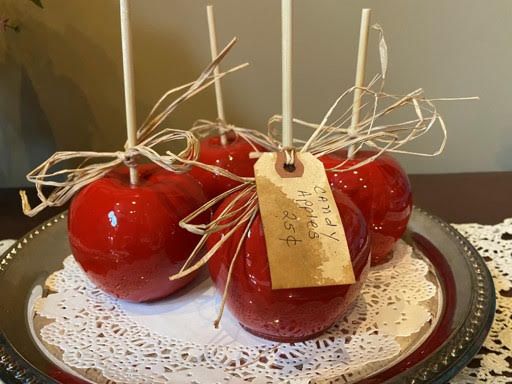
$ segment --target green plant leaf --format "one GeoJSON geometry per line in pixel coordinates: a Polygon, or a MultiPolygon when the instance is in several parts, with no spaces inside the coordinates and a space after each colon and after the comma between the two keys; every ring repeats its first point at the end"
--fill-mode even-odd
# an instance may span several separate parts
{"type": "Polygon", "coordinates": [[[42,0],[29,0],[32,2],[36,5],[41,8],[43,8],[42,0]]]}

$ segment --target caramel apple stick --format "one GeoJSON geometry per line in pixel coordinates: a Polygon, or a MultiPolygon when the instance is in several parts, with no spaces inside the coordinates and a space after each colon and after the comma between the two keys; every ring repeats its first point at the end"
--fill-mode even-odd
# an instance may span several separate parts
{"type": "MultiPolygon", "coordinates": [[[[213,60],[218,54],[215,21],[213,10],[213,5],[207,5],[207,14],[209,33],[210,46],[211,56],[213,60]]],[[[214,82],[215,90],[216,100],[218,119],[225,123],[225,116],[223,98],[221,83],[219,77],[216,77],[215,84],[214,82]]],[[[224,147],[227,143],[226,135],[222,129],[220,132],[220,142],[224,147]]],[[[218,76],[220,70],[218,65],[214,70],[214,76],[218,76]]]]}
{"type": "MultiPolygon", "coordinates": [[[[362,10],[360,31],[358,51],[356,73],[354,94],[352,112],[351,124],[348,131],[349,135],[354,135],[357,131],[360,118],[361,100],[363,93],[362,87],[364,86],[365,76],[365,72],[367,57],[368,40],[370,24],[371,9],[366,8],[362,10]]],[[[348,150],[348,157],[353,159],[354,151],[354,147],[352,144],[348,150]]]]}
{"type": "Polygon", "coordinates": [[[292,54],[293,12],[292,0],[282,0],[282,115],[283,119],[282,124],[282,144],[284,148],[293,147],[293,109],[292,86],[292,54]]]}
{"type": "MultiPolygon", "coordinates": [[[[122,49],[123,67],[125,104],[127,139],[128,149],[137,146],[137,141],[136,111],[135,109],[134,78],[134,71],[132,51],[132,44],[130,20],[130,14],[128,0],[120,0],[120,13],[121,29],[122,49]]],[[[130,176],[130,183],[135,186],[138,182],[138,174],[135,166],[129,166],[130,176]]]]}

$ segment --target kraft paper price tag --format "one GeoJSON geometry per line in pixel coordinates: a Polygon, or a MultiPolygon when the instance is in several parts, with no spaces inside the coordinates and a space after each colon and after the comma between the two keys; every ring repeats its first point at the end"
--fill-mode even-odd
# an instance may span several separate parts
{"type": "Polygon", "coordinates": [[[259,205],[265,235],[267,252],[273,289],[295,288],[351,284],[355,282],[355,278],[342,222],[322,163],[310,153],[296,153],[293,169],[285,170],[283,153],[263,153],[254,167],[259,205]]]}

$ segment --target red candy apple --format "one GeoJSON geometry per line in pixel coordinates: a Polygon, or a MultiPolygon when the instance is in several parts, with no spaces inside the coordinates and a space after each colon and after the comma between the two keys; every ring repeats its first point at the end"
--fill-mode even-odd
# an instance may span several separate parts
{"type": "MultiPolygon", "coordinates": [[[[240,136],[232,132],[228,132],[226,135],[227,142],[225,146],[221,144],[220,136],[212,136],[202,139],[200,143],[200,151],[198,161],[207,164],[214,165],[227,170],[239,176],[248,177],[254,176],[254,165],[257,160],[249,158],[249,153],[257,150],[263,151],[262,147],[255,144],[254,146],[240,136]]],[[[207,171],[195,166],[190,173],[203,185],[203,190],[209,199],[213,198],[231,189],[240,184],[231,179],[207,171]]]]}
{"type": "Polygon", "coordinates": [[[200,238],[180,228],[178,222],[184,217],[205,203],[206,199],[199,183],[188,174],[175,174],[152,164],[138,167],[139,183],[135,186],[130,185],[128,169],[123,167],[111,171],[104,177],[86,186],[73,200],[69,210],[68,226],[69,238],[73,254],[88,276],[99,288],[118,298],[138,302],[158,299],[168,295],[181,288],[193,279],[194,275],[175,281],[170,281],[168,277],[178,272],[200,238]]]}
{"type": "MultiPolygon", "coordinates": [[[[227,306],[245,329],[258,336],[276,341],[293,342],[309,339],[323,332],[344,314],[359,292],[369,268],[370,247],[364,219],[356,206],[345,196],[337,191],[333,191],[334,197],[342,218],[355,274],[357,282],[351,285],[346,285],[272,290],[270,272],[261,217],[258,213],[245,239],[235,262],[227,295],[227,306]]],[[[244,228],[242,227],[222,245],[209,262],[210,274],[220,293],[224,291],[229,267],[244,228]]],[[[222,236],[222,231],[213,234],[209,239],[208,246],[213,246],[222,236]]],[[[236,193],[226,199],[218,209],[215,217],[236,197],[236,193]]],[[[244,202],[240,199],[233,209],[244,202]]]]}
{"type": "MultiPolygon", "coordinates": [[[[327,172],[331,187],[347,194],[360,209],[367,222],[371,240],[372,260],[373,265],[381,264],[389,259],[391,251],[395,243],[405,232],[412,209],[412,196],[410,184],[407,175],[396,160],[387,155],[383,154],[373,161],[355,170],[344,172],[327,172]]],[[[335,167],[347,158],[346,151],[341,151],[332,155],[325,156],[320,159],[324,164],[326,169],[335,167]]],[[[354,158],[347,161],[342,168],[348,168],[374,155],[373,151],[358,151],[354,158]]]]}

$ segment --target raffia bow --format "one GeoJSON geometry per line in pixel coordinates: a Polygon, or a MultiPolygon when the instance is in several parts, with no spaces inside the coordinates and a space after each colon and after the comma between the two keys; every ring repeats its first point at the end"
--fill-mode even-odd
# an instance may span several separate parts
{"type": "Polygon", "coordinates": [[[25,191],[20,191],[23,213],[28,216],[33,216],[47,207],[59,206],[64,204],[81,188],[103,177],[114,168],[123,163],[129,167],[135,167],[137,158],[144,158],[170,171],[179,173],[187,171],[198,158],[199,145],[197,137],[191,132],[173,129],[160,129],[161,124],[176,108],[195,95],[213,84],[217,78],[221,78],[248,65],[242,64],[222,73],[217,76],[213,75],[214,69],[227,54],[237,41],[235,37],[222,51],[203,71],[195,81],[173,89],[165,93],[157,102],[137,132],[138,145],[130,148],[125,144],[125,150],[112,152],[74,151],[65,151],[57,152],[27,175],[27,180],[35,184],[40,203],[32,209],[25,191]],[[184,139],[187,147],[177,155],[169,151],[164,154],[158,153],[154,148],[159,145],[184,139]],[[79,166],[57,170],[53,170],[55,166],[60,166],[70,161],[79,161],[79,166]],[[184,91],[170,103],[165,104],[168,98],[180,91],[184,91]],[[46,195],[43,189],[45,187],[54,187],[50,194],[46,195]]]}
{"type": "MultiPolygon", "coordinates": [[[[355,131],[350,134],[348,124],[351,118],[352,100],[339,117],[333,118],[335,112],[357,87],[351,87],[340,95],[326,113],[320,124],[309,123],[295,118],[293,123],[313,130],[308,140],[294,140],[295,148],[283,148],[278,139],[280,135],[274,125],[282,121],[282,117],[277,115],[270,118],[264,147],[272,151],[284,151],[287,163],[293,163],[295,152],[309,152],[319,157],[353,146],[358,151],[365,145],[376,150],[374,155],[350,167],[345,167],[346,160],[326,171],[345,172],[364,166],[386,152],[411,154],[421,156],[435,156],[441,153],[445,147],[447,136],[446,127],[434,104],[435,99],[427,99],[422,89],[417,89],[404,95],[394,95],[383,92],[388,64],[388,53],[383,31],[380,26],[376,25],[372,29],[379,31],[379,52],[381,64],[381,73],[375,76],[366,87],[362,87],[363,94],[368,100],[362,103],[362,118],[355,131]],[[442,138],[438,147],[430,153],[417,152],[404,149],[407,144],[425,135],[436,126],[440,128],[442,138]],[[394,112],[408,109],[413,112],[413,118],[395,123],[379,123],[385,118],[389,118],[394,112]]],[[[242,234],[230,263],[220,309],[214,324],[218,328],[223,313],[234,265],[239,255],[244,240],[259,210],[255,182],[255,178],[242,178],[213,166],[203,167],[213,172],[221,172],[224,176],[243,183],[213,199],[205,205],[182,220],[180,226],[195,234],[203,236],[179,273],[170,277],[172,281],[181,278],[197,270],[206,264],[224,244],[236,233],[241,230],[242,234]],[[210,223],[202,224],[192,223],[199,215],[234,193],[238,193],[210,223]],[[222,238],[207,251],[202,252],[210,235],[224,230],[222,238]]],[[[206,122],[195,127],[195,131],[218,129],[217,123],[206,122]]],[[[232,127],[235,132],[244,132],[253,140],[261,134],[244,131],[240,128],[232,127]]],[[[440,100],[463,100],[476,98],[457,98],[440,100]]],[[[227,129],[224,124],[219,129],[227,129]]],[[[257,157],[259,153],[254,153],[252,157],[257,157]]]]}

